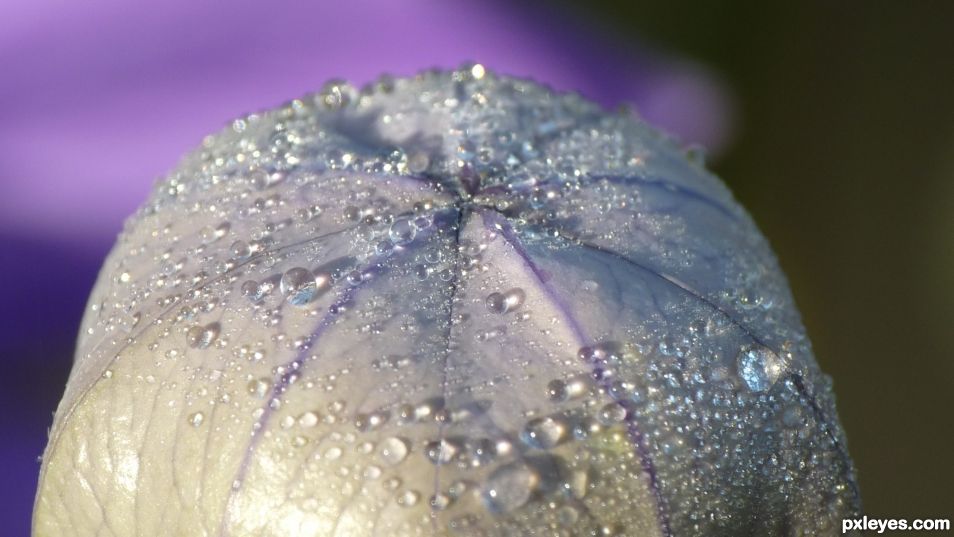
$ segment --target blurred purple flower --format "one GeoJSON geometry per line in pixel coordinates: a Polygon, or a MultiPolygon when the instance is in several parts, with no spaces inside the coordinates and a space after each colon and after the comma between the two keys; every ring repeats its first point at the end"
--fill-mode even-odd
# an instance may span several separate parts
{"type": "Polygon", "coordinates": [[[142,8],[116,0],[57,4],[55,8],[26,0],[8,0],[0,10],[0,58],[5,80],[0,87],[0,172],[3,180],[0,201],[0,227],[16,233],[78,238],[113,237],[123,220],[144,198],[153,180],[174,165],[180,155],[237,114],[271,106],[319,87],[327,78],[342,77],[361,84],[384,72],[408,74],[429,66],[454,67],[471,58],[501,72],[532,77],[562,89],[573,89],[610,106],[629,100],[648,119],[689,141],[719,150],[726,134],[726,98],[720,84],[700,67],[631,51],[559,14],[516,11],[504,3],[419,0],[396,2],[379,0],[326,3],[262,2],[208,3],[173,0],[142,8]]]}

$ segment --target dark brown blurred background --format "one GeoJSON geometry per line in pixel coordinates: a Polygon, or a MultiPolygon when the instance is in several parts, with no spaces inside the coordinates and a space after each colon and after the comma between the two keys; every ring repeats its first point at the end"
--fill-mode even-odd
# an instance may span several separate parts
{"type": "Polygon", "coordinates": [[[608,33],[639,36],[643,43],[683,53],[722,74],[736,97],[737,115],[734,142],[712,166],[752,214],[773,245],[789,278],[822,368],[834,377],[839,409],[859,474],[865,510],[871,517],[954,517],[954,314],[954,2],[638,2],[591,0],[588,4],[608,33]]]}

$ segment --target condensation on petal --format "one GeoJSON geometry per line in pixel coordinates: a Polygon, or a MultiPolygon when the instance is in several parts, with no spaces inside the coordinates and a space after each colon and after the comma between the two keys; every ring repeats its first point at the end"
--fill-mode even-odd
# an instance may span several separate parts
{"type": "Polygon", "coordinates": [[[632,117],[607,114],[575,95],[554,95],[541,86],[469,66],[453,73],[426,72],[410,79],[384,79],[360,91],[341,81],[278,109],[241,118],[186,158],[130,221],[102,270],[83,324],[75,365],[45,455],[35,515],[36,535],[142,534],[275,535],[652,535],[821,534],[835,531],[842,517],[859,513],[858,496],[828,381],[817,368],[787,286],[764,239],[724,186],[666,139],[632,117]]]}

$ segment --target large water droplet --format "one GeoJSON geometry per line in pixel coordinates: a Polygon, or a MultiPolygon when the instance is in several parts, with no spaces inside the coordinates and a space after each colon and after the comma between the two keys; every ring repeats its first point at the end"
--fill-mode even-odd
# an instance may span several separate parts
{"type": "Polygon", "coordinates": [[[454,460],[460,450],[460,446],[455,442],[445,439],[440,439],[442,440],[429,442],[425,447],[425,455],[432,464],[446,464],[454,460]]]}
{"type": "Polygon", "coordinates": [[[411,242],[415,237],[417,229],[408,219],[398,219],[389,227],[389,240],[395,244],[402,245],[411,242]]]}
{"type": "Polygon", "coordinates": [[[310,428],[316,426],[319,420],[318,414],[312,411],[307,411],[299,416],[298,421],[299,425],[303,428],[310,428]]]}
{"type": "Polygon", "coordinates": [[[544,417],[531,420],[526,424],[521,432],[521,439],[529,446],[540,449],[548,449],[556,446],[566,437],[567,431],[566,424],[557,418],[549,417],[544,417]]]}
{"type": "Polygon", "coordinates": [[[251,255],[251,248],[248,243],[242,240],[236,240],[231,244],[230,248],[230,252],[233,257],[238,260],[243,260],[251,255]]]}
{"type": "Polygon", "coordinates": [[[430,158],[428,154],[423,152],[415,152],[410,155],[407,165],[410,172],[415,173],[425,172],[430,164],[430,158]]]}
{"type": "Polygon", "coordinates": [[[486,303],[487,307],[492,313],[501,314],[507,313],[516,309],[523,304],[526,295],[522,289],[516,288],[502,293],[495,292],[487,296],[486,303]]]}
{"type": "Polygon", "coordinates": [[[498,513],[505,513],[517,509],[527,503],[540,481],[539,477],[533,469],[522,463],[511,463],[498,469],[491,474],[484,486],[482,496],[488,509],[498,513]]]}
{"type": "Polygon", "coordinates": [[[606,425],[612,425],[624,421],[627,415],[627,409],[619,403],[613,402],[614,403],[609,403],[602,407],[599,413],[599,420],[606,425]]]}
{"type": "Polygon", "coordinates": [[[314,274],[306,268],[296,267],[285,272],[280,281],[280,289],[288,302],[297,306],[303,306],[316,299],[330,288],[330,277],[325,274],[314,274]]]}
{"type": "Polygon", "coordinates": [[[391,465],[396,465],[403,461],[407,456],[409,450],[406,441],[397,437],[388,437],[382,441],[379,447],[379,452],[382,460],[391,465]]]}
{"type": "Polygon", "coordinates": [[[566,386],[566,383],[562,380],[556,379],[547,384],[547,393],[550,400],[556,402],[560,402],[565,401],[568,397],[566,386]]]}
{"type": "Polygon", "coordinates": [[[775,352],[764,346],[744,348],[739,354],[737,358],[738,373],[750,390],[760,392],[770,389],[784,373],[786,369],[785,361],[775,352]]]}

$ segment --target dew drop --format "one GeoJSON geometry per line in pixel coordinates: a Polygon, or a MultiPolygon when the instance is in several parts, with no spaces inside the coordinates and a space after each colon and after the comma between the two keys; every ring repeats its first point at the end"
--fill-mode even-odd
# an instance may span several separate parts
{"type": "Polygon", "coordinates": [[[427,153],[421,152],[416,152],[411,154],[408,160],[408,170],[413,173],[420,173],[426,171],[430,163],[430,159],[427,153]]]}
{"type": "Polygon", "coordinates": [[[591,385],[591,381],[589,376],[585,374],[579,374],[567,379],[565,387],[568,399],[574,399],[579,398],[585,395],[589,392],[591,385]]]}
{"type": "Polygon", "coordinates": [[[280,422],[280,427],[283,429],[288,429],[295,425],[295,419],[292,415],[284,416],[280,422]]]}
{"type": "Polygon", "coordinates": [[[337,110],[345,107],[353,101],[356,96],[356,91],[352,85],[345,81],[341,80],[333,80],[326,83],[322,88],[317,96],[317,101],[326,108],[330,110],[337,110]]]}
{"type": "Polygon", "coordinates": [[[506,513],[517,509],[527,503],[540,481],[539,476],[528,465],[521,463],[512,463],[501,467],[492,473],[485,484],[482,493],[485,504],[490,511],[497,513],[506,513]]]}
{"type": "Polygon", "coordinates": [[[471,77],[475,80],[480,80],[485,76],[486,72],[485,68],[482,64],[476,63],[470,67],[470,73],[471,77]]]}
{"type": "Polygon", "coordinates": [[[449,495],[442,493],[438,493],[430,497],[429,502],[432,508],[436,511],[441,511],[446,509],[449,507],[453,500],[449,495]]]}
{"type": "Polygon", "coordinates": [[[510,456],[513,452],[515,448],[512,442],[507,438],[499,438],[493,442],[493,449],[495,456],[503,457],[510,456]]]}
{"type": "Polygon", "coordinates": [[[578,351],[578,356],[581,361],[588,362],[598,362],[606,357],[606,353],[600,346],[586,346],[580,348],[578,351]]]}
{"type": "Polygon", "coordinates": [[[205,244],[210,244],[224,237],[229,231],[231,226],[229,222],[221,222],[217,227],[208,226],[204,227],[200,232],[201,241],[205,244]]]}
{"type": "Polygon", "coordinates": [[[576,523],[579,518],[579,512],[572,506],[566,505],[557,510],[557,519],[560,525],[565,526],[571,526],[576,523]]]}
{"type": "Polygon", "coordinates": [[[413,408],[413,419],[417,421],[422,421],[434,417],[437,412],[443,408],[445,402],[441,399],[431,399],[421,403],[413,408]]]}
{"type": "Polygon", "coordinates": [[[602,429],[602,427],[598,421],[591,417],[585,417],[575,424],[573,428],[573,436],[578,439],[585,439],[599,433],[602,429]]]}
{"type": "Polygon", "coordinates": [[[339,414],[344,411],[347,405],[345,401],[339,400],[335,400],[328,404],[327,408],[330,413],[335,414],[339,414]]]}
{"type": "Polygon", "coordinates": [[[405,507],[411,507],[417,504],[420,498],[420,493],[412,490],[408,490],[398,495],[397,500],[398,505],[405,507]]]}
{"type": "Polygon", "coordinates": [[[199,427],[203,423],[204,419],[204,414],[201,412],[196,412],[191,414],[188,419],[190,424],[194,427],[199,427]]]}
{"type": "Polygon", "coordinates": [[[459,499],[463,497],[465,493],[466,493],[472,489],[472,482],[464,479],[459,479],[452,482],[448,488],[448,495],[453,499],[459,499]]]}
{"type": "Polygon", "coordinates": [[[525,299],[525,294],[522,289],[517,288],[501,293],[495,292],[487,296],[486,303],[488,310],[496,314],[504,314],[519,308],[523,303],[525,299]]]}
{"type": "Polygon", "coordinates": [[[231,244],[230,249],[230,253],[232,257],[238,260],[243,260],[251,255],[251,248],[248,243],[242,240],[236,240],[231,244]]]}
{"type": "Polygon", "coordinates": [[[379,478],[382,473],[382,469],[378,466],[374,465],[370,465],[365,468],[362,474],[365,480],[375,480],[379,478]]]}
{"type": "Polygon", "coordinates": [[[346,282],[352,286],[356,286],[362,283],[363,279],[361,272],[357,271],[358,270],[353,270],[348,273],[346,277],[346,282]]]}
{"type": "Polygon", "coordinates": [[[786,365],[783,359],[776,353],[764,346],[744,348],[737,357],[738,374],[750,390],[757,392],[762,392],[771,388],[785,372],[786,365]]]}
{"type": "Polygon", "coordinates": [[[573,376],[566,380],[556,379],[547,384],[547,394],[550,398],[550,400],[557,403],[571,399],[575,399],[586,395],[590,388],[590,382],[588,377],[583,374],[573,376]]]}
{"type": "Polygon", "coordinates": [[[354,425],[360,431],[365,432],[373,430],[386,423],[389,418],[389,414],[386,412],[373,412],[371,413],[360,413],[355,416],[354,425]]]}
{"type": "Polygon", "coordinates": [[[551,417],[544,417],[530,420],[524,427],[521,433],[521,439],[529,446],[539,449],[549,449],[556,446],[565,439],[567,431],[567,427],[561,420],[551,417]]]}
{"type": "Polygon", "coordinates": [[[249,181],[253,188],[257,190],[263,190],[283,182],[287,176],[284,172],[280,171],[269,172],[262,169],[252,171],[249,177],[249,181]]]}
{"type": "Polygon", "coordinates": [[[319,421],[319,417],[317,413],[311,411],[307,411],[298,417],[298,421],[299,425],[303,428],[310,428],[316,426],[319,421]]]}
{"type": "Polygon", "coordinates": [[[396,465],[402,462],[407,456],[409,450],[406,441],[397,437],[388,437],[381,442],[379,448],[379,452],[382,460],[391,465],[396,465]]]}
{"type": "Polygon", "coordinates": [[[303,306],[316,299],[330,288],[330,277],[324,273],[314,274],[306,268],[296,267],[290,269],[283,274],[280,283],[280,290],[288,302],[297,306],[303,306]]]}
{"type": "Polygon", "coordinates": [[[271,388],[271,380],[267,378],[264,377],[251,380],[247,385],[247,392],[258,398],[264,398],[269,392],[271,388]]]}
{"type": "Polygon", "coordinates": [[[467,457],[467,461],[470,466],[475,468],[493,462],[497,455],[493,440],[486,439],[470,440],[466,442],[467,457]]]}
{"type": "Polygon", "coordinates": [[[243,296],[247,297],[251,302],[257,302],[263,299],[266,295],[270,293],[273,288],[273,284],[269,282],[262,282],[260,283],[253,280],[246,280],[241,286],[240,290],[243,296]]]}
{"type": "Polygon", "coordinates": [[[392,223],[389,229],[388,237],[393,244],[401,245],[409,243],[413,241],[416,235],[416,227],[407,219],[402,218],[392,223]]]}
{"type": "Polygon", "coordinates": [[[602,407],[599,413],[599,420],[605,425],[612,425],[624,421],[627,415],[627,411],[620,403],[613,402],[602,407]]]}
{"type": "Polygon", "coordinates": [[[240,287],[241,294],[251,300],[256,301],[262,297],[259,294],[259,285],[257,281],[251,280],[246,280],[240,287]]]}
{"type": "Polygon", "coordinates": [[[442,440],[429,442],[425,447],[425,455],[430,462],[436,465],[441,464],[446,464],[454,460],[460,450],[460,446],[453,442],[446,439],[440,439],[442,440]]]}
{"type": "Polygon", "coordinates": [[[220,323],[214,322],[204,326],[198,325],[193,326],[187,331],[186,338],[187,344],[193,348],[203,349],[208,347],[218,336],[220,332],[220,323]]]}
{"type": "Polygon", "coordinates": [[[563,380],[557,379],[548,383],[547,390],[548,396],[551,401],[560,402],[565,401],[568,397],[566,386],[566,384],[563,380]]]}

